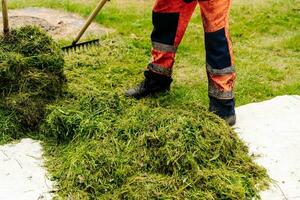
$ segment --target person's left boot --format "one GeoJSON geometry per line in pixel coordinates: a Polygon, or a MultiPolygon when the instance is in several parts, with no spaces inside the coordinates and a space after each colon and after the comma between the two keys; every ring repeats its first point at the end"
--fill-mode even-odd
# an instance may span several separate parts
{"type": "Polygon", "coordinates": [[[214,113],[224,120],[229,126],[234,126],[236,123],[235,104],[235,100],[233,99],[229,100],[225,100],[217,99],[213,97],[209,97],[210,99],[209,111],[214,113]]]}
{"type": "Polygon", "coordinates": [[[130,89],[125,92],[125,96],[134,98],[138,99],[157,94],[164,92],[166,92],[170,90],[170,86],[172,82],[172,78],[171,77],[163,76],[147,70],[144,73],[145,78],[140,84],[135,87],[130,89]]]}

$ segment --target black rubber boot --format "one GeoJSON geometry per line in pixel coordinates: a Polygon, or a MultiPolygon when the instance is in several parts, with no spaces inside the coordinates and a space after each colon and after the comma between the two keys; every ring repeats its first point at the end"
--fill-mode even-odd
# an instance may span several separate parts
{"type": "Polygon", "coordinates": [[[166,92],[170,90],[170,86],[172,82],[172,78],[170,77],[164,76],[154,73],[150,71],[145,71],[144,73],[145,77],[144,81],[141,82],[137,87],[130,89],[125,92],[125,96],[134,98],[138,99],[164,92],[166,92]]]}
{"type": "Polygon", "coordinates": [[[209,111],[214,113],[220,117],[221,118],[225,120],[228,125],[233,126],[236,124],[235,104],[235,100],[234,99],[228,100],[223,100],[212,97],[209,97],[210,99],[209,111]]]}

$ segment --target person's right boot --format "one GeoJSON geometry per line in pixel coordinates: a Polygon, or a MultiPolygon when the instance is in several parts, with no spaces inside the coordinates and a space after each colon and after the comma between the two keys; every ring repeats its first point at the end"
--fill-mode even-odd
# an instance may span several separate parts
{"type": "Polygon", "coordinates": [[[145,79],[137,86],[128,90],[125,92],[125,96],[134,98],[138,99],[164,92],[166,92],[170,90],[170,86],[172,82],[172,78],[154,73],[154,72],[148,70],[144,72],[145,79]]]}
{"type": "Polygon", "coordinates": [[[235,104],[235,99],[227,100],[218,99],[213,97],[209,97],[210,99],[209,111],[214,113],[224,120],[230,126],[234,126],[236,123],[235,104]]]}

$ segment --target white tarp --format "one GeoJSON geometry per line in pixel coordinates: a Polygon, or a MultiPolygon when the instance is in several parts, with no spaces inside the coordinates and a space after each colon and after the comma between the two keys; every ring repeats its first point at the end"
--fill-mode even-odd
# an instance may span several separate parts
{"type": "Polygon", "coordinates": [[[236,131],[249,147],[251,153],[253,153],[259,156],[255,161],[267,169],[270,176],[274,181],[270,190],[262,192],[261,196],[263,200],[300,200],[300,96],[280,96],[268,101],[246,105],[238,108],[237,111],[237,124],[235,128],[236,131]]]}
{"type": "Polygon", "coordinates": [[[24,139],[19,143],[15,144],[11,144],[0,146],[0,200],[47,200],[51,198],[50,192],[53,186],[52,182],[47,178],[46,171],[43,167],[42,151],[42,147],[39,142],[28,139],[24,139]]]}

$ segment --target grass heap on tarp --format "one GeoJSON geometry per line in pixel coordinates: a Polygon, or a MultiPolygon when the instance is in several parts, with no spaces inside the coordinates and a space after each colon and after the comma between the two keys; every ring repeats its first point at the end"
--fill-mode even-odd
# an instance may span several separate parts
{"type": "Polygon", "coordinates": [[[180,108],[174,107],[163,107],[155,105],[148,105],[144,102],[132,102],[107,91],[101,94],[81,97],[62,106],[51,106],[49,114],[42,128],[47,136],[55,139],[61,143],[49,148],[48,153],[55,156],[48,162],[48,166],[59,186],[59,194],[63,199],[68,197],[72,199],[134,199],[138,200],[147,199],[251,199],[257,196],[260,186],[264,186],[267,181],[266,171],[254,163],[248,153],[247,147],[239,140],[235,132],[216,116],[206,111],[203,107],[196,105],[185,105],[180,108]],[[69,141],[68,145],[62,144],[69,141]]]}
{"type": "Polygon", "coordinates": [[[44,118],[45,106],[46,104],[54,100],[60,95],[62,94],[64,84],[66,79],[63,73],[64,59],[59,47],[47,33],[36,27],[30,26],[26,26],[18,29],[14,29],[5,37],[1,35],[0,38],[0,107],[9,112],[11,116],[13,112],[17,121],[21,124],[23,128],[32,130],[37,128],[40,122],[44,118]]]}

